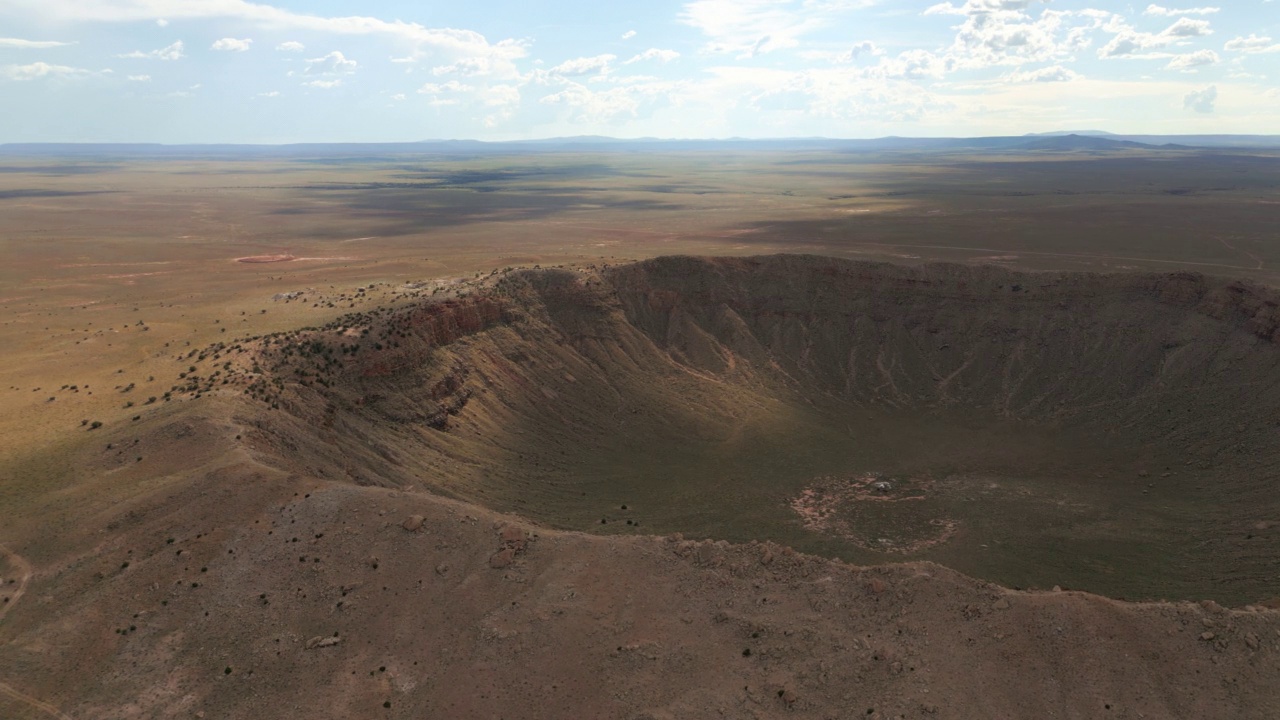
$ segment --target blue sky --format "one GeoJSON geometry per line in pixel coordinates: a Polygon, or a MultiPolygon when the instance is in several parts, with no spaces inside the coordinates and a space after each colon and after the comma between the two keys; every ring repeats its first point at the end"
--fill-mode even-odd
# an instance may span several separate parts
{"type": "Polygon", "coordinates": [[[265,4],[234,0],[3,0],[0,4],[0,142],[220,142],[401,141],[440,138],[512,139],[594,134],[622,137],[953,136],[1011,134],[1068,129],[1099,129],[1125,133],[1280,133],[1280,0],[1233,0],[1215,3],[1129,4],[1090,0],[664,0],[643,3],[489,0],[434,2],[287,0],[265,4]]]}

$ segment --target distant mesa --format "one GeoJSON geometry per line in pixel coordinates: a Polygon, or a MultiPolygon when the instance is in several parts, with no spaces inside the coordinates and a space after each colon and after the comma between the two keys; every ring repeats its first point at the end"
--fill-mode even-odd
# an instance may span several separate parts
{"type": "Polygon", "coordinates": [[[292,261],[298,258],[289,254],[273,254],[271,255],[264,255],[248,256],[237,258],[236,261],[242,263],[271,263],[292,261]]]}
{"type": "Polygon", "coordinates": [[[1151,149],[1151,145],[1144,143],[1113,139],[1099,136],[1083,134],[1040,136],[1019,146],[1022,150],[1062,151],[1085,150],[1099,151],[1129,149],[1151,149]]]}

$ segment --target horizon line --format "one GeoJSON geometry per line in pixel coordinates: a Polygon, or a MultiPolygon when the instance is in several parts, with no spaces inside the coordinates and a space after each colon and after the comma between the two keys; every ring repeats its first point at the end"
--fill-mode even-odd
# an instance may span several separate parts
{"type": "Polygon", "coordinates": [[[269,142],[265,141],[197,141],[183,142],[67,140],[21,141],[0,142],[0,147],[66,145],[96,145],[177,147],[194,146],[237,146],[282,147],[301,145],[394,145],[472,143],[490,145],[504,145],[567,142],[722,142],[726,143],[747,142],[825,141],[830,142],[868,142],[886,140],[965,140],[1088,137],[1106,140],[1135,137],[1158,138],[1189,138],[1204,137],[1227,138],[1280,138],[1280,133],[1119,133],[1097,130],[1031,132],[1018,134],[976,135],[889,135],[870,137],[787,136],[669,137],[648,136],[628,137],[593,135],[557,136],[496,140],[473,138],[433,138],[413,140],[365,140],[357,141],[335,140],[269,142]]]}

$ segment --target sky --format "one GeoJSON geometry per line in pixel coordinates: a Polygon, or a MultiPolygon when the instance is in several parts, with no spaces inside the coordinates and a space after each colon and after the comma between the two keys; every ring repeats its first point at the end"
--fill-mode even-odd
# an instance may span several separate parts
{"type": "Polygon", "coordinates": [[[1280,0],[1219,0],[1214,4],[1134,4],[1087,0],[655,0],[640,2],[504,0],[279,0],[271,4],[232,0],[0,0],[0,142],[264,143],[409,141],[433,139],[505,140],[590,135],[632,138],[975,136],[1098,129],[1125,134],[1280,133],[1280,0]]]}

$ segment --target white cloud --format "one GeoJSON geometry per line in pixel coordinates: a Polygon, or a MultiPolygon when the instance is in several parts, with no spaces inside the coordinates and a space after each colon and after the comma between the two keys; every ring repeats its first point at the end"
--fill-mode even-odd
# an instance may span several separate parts
{"type": "Polygon", "coordinates": [[[306,49],[303,43],[295,41],[286,41],[278,44],[275,48],[277,51],[288,52],[301,52],[306,49]]]}
{"type": "Polygon", "coordinates": [[[1163,16],[1167,17],[1184,15],[1206,15],[1220,12],[1221,8],[1217,7],[1203,7],[1183,9],[1172,9],[1153,4],[1150,4],[1144,11],[1143,15],[1156,16],[1163,16]]]}
{"type": "Polygon", "coordinates": [[[1225,51],[1253,54],[1280,52],[1280,43],[1274,43],[1271,37],[1251,34],[1247,37],[1237,37],[1227,42],[1224,47],[1225,51]]]}
{"type": "MultiPolygon", "coordinates": [[[[918,84],[891,78],[869,77],[866,71],[857,68],[835,67],[790,72],[784,71],[765,72],[757,68],[716,68],[720,84],[702,85],[689,89],[686,95],[696,95],[709,105],[727,105],[730,113],[749,109],[750,114],[806,124],[818,119],[833,119],[842,122],[899,124],[918,121],[944,105],[929,91],[918,84]],[[734,94],[747,96],[747,102],[734,102],[734,94]]],[[[902,58],[909,63],[920,57],[902,58]]]]}
{"type": "Polygon", "coordinates": [[[949,2],[929,7],[924,11],[924,15],[959,15],[965,20],[952,28],[956,33],[950,46],[939,55],[945,62],[946,70],[980,69],[996,66],[1020,66],[1028,63],[1061,62],[1075,58],[1074,54],[1091,44],[1090,34],[1111,14],[1098,11],[1074,12],[1043,9],[1035,17],[1028,11],[1048,0],[970,0],[959,6],[949,2]]]}
{"type": "Polygon", "coordinates": [[[1080,79],[1081,75],[1060,65],[1055,65],[1032,71],[1020,71],[1011,73],[1002,79],[1015,83],[1038,82],[1068,82],[1080,79]]]}
{"type": "Polygon", "coordinates": [[[446,64],[468,57],[487,57],[495,67],[493,74],[513,78],[519,75],[511,61],[527,55],[528,42],[507,39],[494,44],[476,31],[448,28],[431,28],[415,23],[364,16],[328,17],[297,12],[268,4],[246,0],[4,0],[37,7],[42,17],[52,21],[77,22],[113,22],[152,21],[157,17],[191,20],[236,20],[275,31],[286,30],[365,36],[381,35],[395,38],[413,46],[416,53],[429,54],[446,64]]]}
{"type": "Polygon", "coordinates": [[[321,79],[314,80],[302,83],[303,86],[321,89],[330,89],[341,86],[344,82],[339,78],[325,80],[321,79]]]}
{"type": "Polygon", "coordinates": [[[306,60],[305,74],[320,74],[324,75],[341,74],[348,74],[354,72],[358,64],[355,60],[347,59],[341,51],[333,51],[324,56],[306,60]]]}
{"type": "Polygon", "coordinates": [[[667,63],[680,57],[680,53],[674,50],[650,48],[638,54],[627,60],[624,64],[630,64],[643,61],[654,60],[663,63],[667,63]]]}
{"type": "Polygon", "coordinates": [[[169,26],[169,20],[162,18],[158,18],[155,22],[157,26],[163,28],[169,26]]]}
{"type": "Polygon", "coordinates": [[[713,53],[732,53],[743,58],[798,46],[801,37],[831,24],[835,15],[871,5],[874,0],[692,0],[684,5],[678,16],[681,23],[697,28],[709,39],[704,50],[713,53]]]}
{"type": "Polygon", "coordinates": [[[842,61],[851,61],[862,55],[871,55],[876,56],[883,55],[884,51],[871,41],[865,40],[854,45],[838,57],[842,61]]]}
{"type": "Polygon", "coordinates": [[[95,74],[91,70],[62,65],[54,65],[42,62],[37,62],[23,65],[8,65],[0,66],[0,78],[16,81],[28,81],[46,77],[63,78],[81,77],[95,74]]]}
{"type": "MultiPolygon", "coordinates": [[[[448,65],[433,67],[432,74],[436,76],[453,75],[458,75],[466,77],[494,75],[497,69],[494,62],[491,58],[482,56],[463,58],[448,65]]],[[[409,59],[397,59],[397,61],[406,61],[409,59]]]]}
{"type": "Polygon", "coordinates": [[[644,78],[628,77],[613,85],[602,90],[594,90],[580,83],[569,82],[559,91],[539,98],[539,104],[551,107],[560,107],[565,121],[573,124],[606,125],[627,121],[651,112],[657,107],[672,103],[672,94],[682,87],[682,83],[644,78]]]}
{"type": "Polygon", "coordinates": [[[840,52],[825,50],[804,50],[797,52],[800,57],[807,60],[827,62],[835,64],[849,63],[862,56],[881,56],[885,54],[884,50],[871,41],[860,41],[845,51],[840,52]]]}
{"type": "Polygon", "coordinates": [[[278,97],[282,94],[278,91],[270,91],[266,92],[257,93],[257,97],[270,98],[278,97]]]}
{"type": "Polygon", "coordinates": [[[621,35],[621,40],[629,40],[637,35],[636,31],[632,30],[628,30],[621,35]]]}
{"type": "MultiPolygon", "coordinates": [[[[1148,33],[1138,31],[1118,20],[1113,20],[1107,27],[1116,34],[1104,47],[1099,49],[1098,56],[1103,58],[1140,57],[1149,51],[1163,48],[1191,37],[1197,37],[1213,34],[1208,21],[1191,19],[1183,17],[1159,33],[1148,33]]],[[[1148,55],[1146,57],[1167,57],[1168,55],[1148,55]]]]}
{"type": "Polygon", "coordinates": [[[1175,23],[1165,30],[1163,34],[1170,37],[1195,37],[1204,36],[1212,34],[1210,23],[1204,20],[1195,20],[1183,17],[1178,19],[1175,23]]]}
{"type": "Polygon", "coordinates": [[[398,93],[391,96],[392,101],[402,101],[406,99],[406,95],[403,93],[398,93]]]}
{"type": "Polygon", "coordinates": [[[513,118],[521,102],[521,92],[519,86],[503,83],[476,87],[465,86],[452,96],[439,96],[433,97],[430,104],[439,107],[454,105],[466,106],[477,112],[484,113],[480,119],[483,125],[488,128],[496,127],[513,118]]]}
{"type": "Polygon", "coordinates": [[[138,51],[117,55],[117,57],[135,59],[157,59],[167,61],[177,60],[185,57],[183,41],[179,40],[166,47],[154,50],[148,52],[138,51]]]}
{"type": "Polygon", "coordinates": [[[227,51],[244,52],[249,50],[253,40],[248,38],[242,39],[231,38],[229,37],[217,40],[211,45],[211,49],[217,51],[227,51]]]}
{"type": "Polygon", "coordinates": [[[610,63],[616,60],[616,56],[611,54],[603,54],[598,56],[576,58],[564,62],[550,69],[550,74],[564,76],[578,76],[598,74],[607,72],[610,63]]]}
{"type": "Polygon", "coordinates": [[[126,79],[131,82],[150,82],[152,79],[150,75],[144,74],[139,75],[129,75],[126,79]]]}
{"type": "Polygon", "coordinates": [[[505,83],[475,85],[452,80],[441,83],[427,83],[418,88],[417,93],[428,96],[428,105],[438,108],[457,108],[461,111],[469,110],[481,114],[477,119],[486,127],[492,128],[500,125],[513,117],[521,102],[521,92],[518,86],[505,83]]]}
{"type": "Polygon", "coordinates": [[[1217,88],[1214,84],[1202,90],[1189,92],[1184,98],[1183,105],[1184,109],[1188,109],[1198,113],[1213,113],[1215,109],[1215,105],[1218,94],[1217,88]]]}
{"type": "Polygon", "coordinates": [[[916,49],[903,52],[895,57],[883,57],[879,64],[867,69],[865,73],[866,77],[884,79],[906,79],[917,80],[929,78],[939,79],[947,72],[954,69],[954,63],[927,50],[916,49]]]}
{"type": "Polygon", "coordinates": [[[35,49],[41,49],[72,45],[74,45],[74,42],[49,41],[36,41],[17,38],[0,38],[0,48],[35,49]]]}
{"type": "Polygon", "coordinates": [[[438,95],[452,93],[469,93],[474,91],[475,87],[455,80],[451,80],[444,83],[427,83],[420,87],[417,92],[423,94],[438,95]]]}
{"type": "Polygon", "coordinates": [[[434,107],[444,107],[462,104],[466,96],[473,95],[477,89],[473,86],[455,80],[451,80],[444,83],[426,83],[418,89],[417,93],[430,96],[428,103],[434,107]]]}
{"type": "Polygon", "coordinates": [[[948,1],[928,7],[923,11],[922,15],[974,15],[1005,12],[1024,11],[1037,2],[1046,2],[1050,0],[967,0],[963,6],[957,6],[948,1]]]}
{"type": "Polygon", "coordinates": [[[1220,61],[1220,57],[1212,50],[1204,49],[1174,56],[1164,69],[1177,70],[1190,72],[1199,67],[1215,64],[1220,61]]]}

